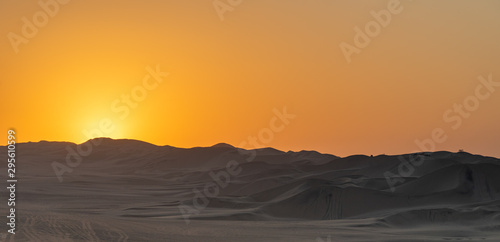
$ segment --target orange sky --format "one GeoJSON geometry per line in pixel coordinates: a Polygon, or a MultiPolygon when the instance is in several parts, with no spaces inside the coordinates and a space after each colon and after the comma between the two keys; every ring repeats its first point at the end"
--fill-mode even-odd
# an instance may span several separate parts
{"type": "Polygon", "coordinates": [[[285,150],[311,149],[342,156],[357,154],[392,154],[413,152],[419,149],[415,141],[432,138],[433,129],[442,129],[441,140],[435,149],[456,151],[460,148],[470,152],[500,157],[500,91],[500,87],[483,87],[479,92],[488,98],[474,99],[479,84],[478,77],[492,75],[492,82],[499,82],[500,44],[500,1],[400,1],[399,5],[385,1],[288,1],[244,0],[239,5],[231,6],[224,0],[218,6],[226,6],[230,10],[219,15],[211,0],[187,1],[152,1],[42,0],[49,7],[43,7],[36,1],[0,1],[0,67],[0,125],[7,135],[7,128],[16,128],[18,142],[49,140],[81,142],[87,139],[82,130],[96,129],[102,120],[109,120],[114,128],[108,137],[139,139],[156,144],[183,147],[208,146],[221,142],[237,145],[267,129],[277,110],[285,109],[296,117],[270,140],[259,144],[285,150]],[[342,42],[355,47],[356,26],[363,30],[375,20],[374,13],[390,13],[391,19],[374,34],[369,43],[347,59],[340,47],[342,42]],[[146,67],[154,68],[158,65],[161,71],[170,73],[160,84],[153,77],[146,84],[158,86],[146,90],[143,79],[149,75],[146,67]],[[122,95],[131,95],[133,91],[148,95],[133,108],[123,103],[122,95]],[[465,102],[475,110],[467,112],[467,119],[451,108],[465,102]]]}

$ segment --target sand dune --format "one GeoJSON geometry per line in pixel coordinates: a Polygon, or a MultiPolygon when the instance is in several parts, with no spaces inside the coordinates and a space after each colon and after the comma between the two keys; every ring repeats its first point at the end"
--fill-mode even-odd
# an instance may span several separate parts
{"type": "MultiPolygon", "coordinates": [[[[85,142],[93,148],[72,171],[64,174],[60,183],[53,169],[53,162],[65,164],[69,149],[76,150],[83,147],[71,143],[51,142],[21,143],[17,145],[19,186],[18,194],[18,234],[7,237],[6,241],[256,241],[281,241],[327,241],[328,236],[332,241],[373,241],[374,235],[382,241],[465,240],[499,241],[500,235],[500,159],[465,153],[437,152],[426,154],[423,162],[391,190],[384,173],[389,171],[396,175],[402,159],[407,161],[411,155],[370,157],[359,155],[342,158],[313,151],[285,152],[270,148],[253,150],[245,150],[221,143],[211,147],[179,148],[168,146],[158,146],[135,140],[114,140],[102,138],[85,142]],[[192,209],[187,214],[180,207],[192,209]]],[[[0,194],[6,198],[8,191],[2,190],[0,194]]],[[[5,158],[5,146],[0,153],[5,158]]],[[[6,211],[6,204],[2,203],[2,211],[6,211]]]]}

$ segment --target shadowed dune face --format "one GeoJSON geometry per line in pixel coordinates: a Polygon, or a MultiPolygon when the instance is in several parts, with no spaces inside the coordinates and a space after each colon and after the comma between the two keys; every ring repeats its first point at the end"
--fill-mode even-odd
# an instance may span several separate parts
{"type": "MultiPolygon", "coordinates": [[[[73,240],[91,240],[95,238],[120,238],[124,241],[139,234],[137,229],[152,223],[198,224],[205,220],[224,222],[273,221],[277,222],[336,220],[357,221],[373,228],[383,227],[389,229],[416,226],[443,226],[453,224],[476,226],[478,230],[490,231],[500,226],[500,159],[461,153],[437,152],[428,154],[411,176],[406,177],[391,190],[384,173],[389,171],[397,175],[402,157],[394,156],[353,156],[342,158],[312,151],[284,152],[272,149],[244,150],[224,144],[186,149],[164,146],[158,146],[134,140],[97,139],[89,141],[99,143],[76,165],[59,180],[54,170],[53,163],[67,164],[68,150],[78,151],[82,147],[71,143],[50,142],[24,143],[18,145],[19,207],[19,220],[27,226],[21,227],[17,238],[28,239],[37,234],[46,238],[71,238],[69,231],[82,227],[89,234],[77,236],[73,240]],[[54,224],[59,230],[45,228],[53,222],[41,222],[42,218],[67,219],[69,228],[54,224]]],[[[160,238],[164,232],[155,231],[150,236],[160,238]]],[[[1,149],[0,155],[5,156],[5,149],[1,149]]],[[[2,196],[7,195],[6,191],[1,191],[2,196]]]]}

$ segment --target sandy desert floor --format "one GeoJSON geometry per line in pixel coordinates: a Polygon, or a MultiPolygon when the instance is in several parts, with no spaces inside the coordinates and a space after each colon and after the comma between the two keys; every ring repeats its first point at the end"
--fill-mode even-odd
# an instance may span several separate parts
{"type": "MultiPolygon", "coordinates": [[[[272,149],[244,150],[221,144],[212,147],[183,149],[166,146],[156,146],[139,141],[98,139],[99,145],[89,146],[92,150],[81,157],[78,163],[68,150],[81,151],[86,147],[69,143],[45,142],[19,144],[16,168],[19,180],[16,191],[16,235],[9,235],[6,225],[0,233],[1,241],[421,241],[500,241],[500,159],[464,153],[437,152],[415,155],[389,156],[383,155],[372,157],[360,155],[342,158],[312,151],[284,152],[272,149]],[[53,165],[66,166],[72,170],[58,175],[53,165]]],[[[6,202],[1,202],[1,212],[7,214],[6,202]]],[[[5,189],[0,192],[3,201],[9,194],[5,189]]],[[[0,156],[6,156],[5,149],[1,149],[0,156]]],[[[4,166],[0,172],[6,172],[4,166]]]]}

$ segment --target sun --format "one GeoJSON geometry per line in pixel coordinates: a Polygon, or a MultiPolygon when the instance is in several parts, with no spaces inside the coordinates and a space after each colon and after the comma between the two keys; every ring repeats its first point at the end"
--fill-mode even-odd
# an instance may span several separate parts
{"type": "Polygon", "coordinates": [[[76,129],[75,136],[76,137],[75,142],[82,143],[90,139],[101,137],[105,137],[115,139],[119,139],[126,138],[126,132],[125,125],[122,121],[114,119],[110,117],[104,116],[95,116],[93,117],[87,118],[87,120],[80,123],[76,129]]]}

